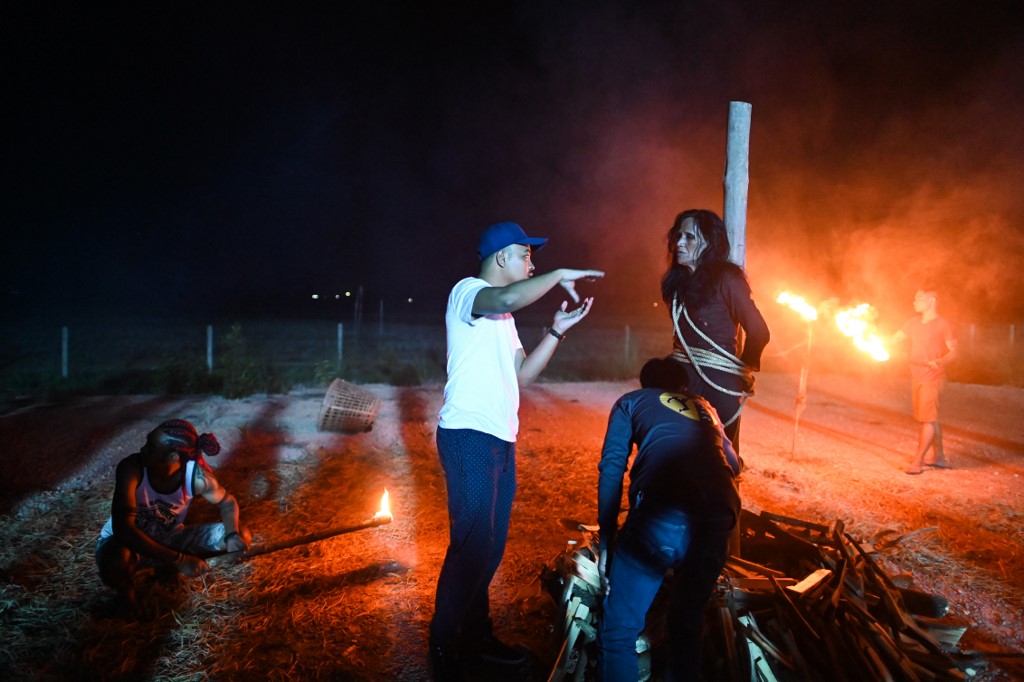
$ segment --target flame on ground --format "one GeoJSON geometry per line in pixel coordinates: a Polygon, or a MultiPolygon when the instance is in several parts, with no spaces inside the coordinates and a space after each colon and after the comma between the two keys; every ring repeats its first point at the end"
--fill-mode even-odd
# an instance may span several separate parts
{"type": "Polygon", "coordinates": [[[384,492],[381,498],[380,507],[379,511],[374,514],[374,519],[392,518],[392,514],[390,509],[389,496],[388,490],[385,488],[384,492]]]}
{"type": "Polygon", "coordinates": [[[809,321],[813,321],[817,319],[818,315],[817,309],[813,306],[806,302],[804,298],[788,291],[784,291],[775,299],[779,303],[788,306],[809,321]]]}
{"type": "Polygon", "coordinates": [[[890,357],[881,338],[875,332],[874,320],[877,316],[876,311],[866,302],[855,306],[838,311],[835,316],[836,323],[841,332],[852,339],[855,346],[868,354],[874,359],[881,362],[887,361],[890,357]]]}

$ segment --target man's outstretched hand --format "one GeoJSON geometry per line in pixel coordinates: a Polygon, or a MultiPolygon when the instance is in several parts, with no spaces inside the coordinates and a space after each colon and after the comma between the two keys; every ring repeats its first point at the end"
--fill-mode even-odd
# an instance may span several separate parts
{"type": "Polygon", "coordinates": [[[555,313],[552,327],[559,333],[563,333],[586,317],[592,307],[593,297],[589,297],[584,299],[581,305],[571,311],[567,310],[568,306],[568,301],[563,301],[559,310],[555,313]]]}
{"type": "Polygon", "coordinates": [[[568,293],[571,297],[574,303],[580,303],[580,297],[575,288],[575,283],[577,280],[584,279],[588,281],[593,281],[604,276],[605,272],[597,270],[586,270],[562,269],[562,278],[559,283],[568,293]]]}

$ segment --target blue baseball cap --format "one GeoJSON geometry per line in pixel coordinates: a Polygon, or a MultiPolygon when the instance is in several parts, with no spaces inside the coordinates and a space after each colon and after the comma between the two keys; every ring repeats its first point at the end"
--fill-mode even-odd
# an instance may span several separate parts
{"type": "Polygon", "coordinates": [[[527,245],[532,246],[534,251],[539,250],[549,240],[545,238],[536,238],[528,237],[520,225],[512,222],[502,222],[490,226],[481,235],[477,251],[481,260],[502,249],[512,244],[527,245]]]}

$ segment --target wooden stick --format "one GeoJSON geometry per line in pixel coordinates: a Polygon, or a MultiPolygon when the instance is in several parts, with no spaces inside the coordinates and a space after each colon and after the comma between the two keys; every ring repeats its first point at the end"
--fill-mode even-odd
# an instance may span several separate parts
{"type": "Polygon", "coordinates": [[[319,541],[340,535],[380,526],[392,522],[392,516],[384,514],[377,514],[370,519],[355,525],[324,530],[297,537],[276,542],[252,547],[247,550],[227,553],[215,556],[205,560],[210,567],[221,566],[294,547],[319,541]]]}
{"type": "Polygon", "coordinates": [[[806,407],[806,392],[809,369],[810,354],[812,341],[812,327],[810,321],[807,322],[807,337],[799,379],[797,395],[795,400],[794,413],[793,438],[791,450],[791,454],[795,455],[797,446],[797,436],[799,421],[802,414],[806,407]]]}

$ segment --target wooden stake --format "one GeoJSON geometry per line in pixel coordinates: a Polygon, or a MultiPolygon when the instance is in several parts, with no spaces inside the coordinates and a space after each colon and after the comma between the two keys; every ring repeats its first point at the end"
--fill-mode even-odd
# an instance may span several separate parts
{"type": "Polygon", "coordinates": [[[749,146],[751,115],[751,104],[744,102],[734,101],[729,104],[728,130],[724,179],[724,221],[730,241],[730,260],[745,269],[746,237],[746,220],[749,174],[749,146]]]}
{"type": "Polygon", "coordinates": [[[809,322],[807,325],[807,338],[798,385],[797,395],[795,400],[793,437],[791,453],[795,455],[796,450],[798,426],[800,417],[806,406],[806,393],[807,379],[809,371],[809,363],[812,340],[812,326],[809,322]]]}

